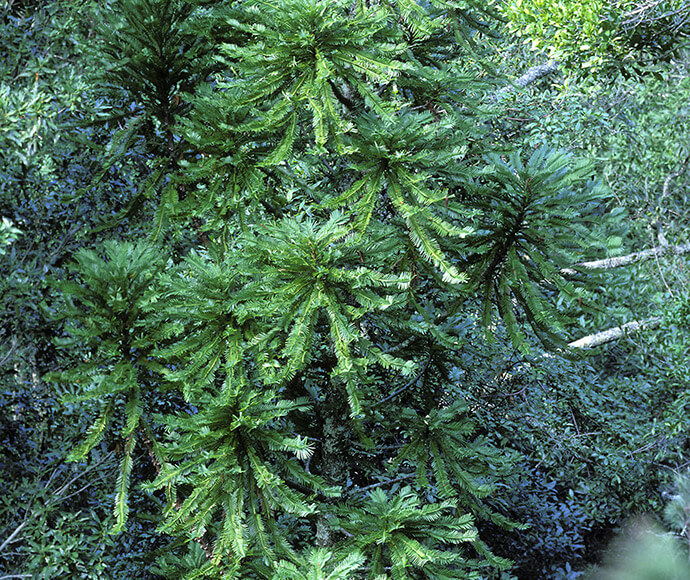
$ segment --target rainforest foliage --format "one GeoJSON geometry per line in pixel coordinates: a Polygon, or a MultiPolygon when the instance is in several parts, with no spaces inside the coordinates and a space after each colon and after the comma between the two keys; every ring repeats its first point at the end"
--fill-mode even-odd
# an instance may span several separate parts
{"type": "Polygon", "coordinates": [[[549,2],[273,0],[56,0],[41,2],[4,0],[0,5],[3,59],[0,63],[0,362],[2,366],[0,417],[0,570],[9,578],[467,579],[623,577],[635,568],[635,548],[615,548],[621,558],[599,573],[605,548],[635,515],[658,521],[665,539],[649,546],[665,569],[684,575],[681,536],[688,533],[690,438],[688,434],[690,296],[687,277],[690,137],[690,59],[685,44],[690,7],[685,2],[549,2]],[[641,329],[585,351],[574,340],[631,322],[641,329]],[[555,58],[550,75],[515,84],[522,71],[555,58]]]}

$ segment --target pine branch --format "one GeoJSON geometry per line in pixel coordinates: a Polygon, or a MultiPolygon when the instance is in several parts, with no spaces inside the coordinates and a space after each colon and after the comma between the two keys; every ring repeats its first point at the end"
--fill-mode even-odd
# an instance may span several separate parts
{"type": "Polygon", "coordinates": [[[660,256],[666,252],[670,252],[676,255],[680,255],[690,253],[690,243],[672,246],[658,246],[654,248],[637,252],[623,256],[579,263],[575,264],[573,268],[565,268],[560,270],[561,274],[567,276],[572,276],[577,274],[579,270],[611,269],[650,259],[656,256],[660,256]]]}

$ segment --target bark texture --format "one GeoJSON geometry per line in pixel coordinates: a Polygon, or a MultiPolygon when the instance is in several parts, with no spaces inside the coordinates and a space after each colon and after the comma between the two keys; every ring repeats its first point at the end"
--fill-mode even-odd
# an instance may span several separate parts
{"type": "Polygon", "coordinates": [[[662,245],[651,249],[633,253],[623,256],[592,261],[577,263],[571,268],[565,268],[560,271],[562,275],[571,276],[577,274],[578,271],[584,270],[611,269],[650,259],[656,256],[660,256],[665,253],[671,253],[676,255],[680,255],[690,253],[690,243],[681,245],[667,246],[662,245]]]}
{"type": "Polygon", "coordinates": [[[663,317],[655,317],[642,321],[633,321],[620,326],[609,329],[590,335],[569,343],[569,347],[578,349],[591,348],[616,340],[631,333],[647,328],[656,328],[661,322],[663,317]]]}

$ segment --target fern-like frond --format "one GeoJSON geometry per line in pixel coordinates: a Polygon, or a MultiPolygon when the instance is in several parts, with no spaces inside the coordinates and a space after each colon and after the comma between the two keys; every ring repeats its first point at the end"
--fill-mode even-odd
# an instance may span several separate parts
{"type": "Polygon", "coordinates": [[[589,178],[592,170],[589,164],[572,158],[569,154],[540,146],[525,162],[518,152],[505,159],[489,155],[485,175],[486,184],[477,198],[477,206],[484,214],[476,231],[464,241],[470,253],[468,261],[477,288],[482,289],[484,304],[484,324],[491,319],[492,299],[496,303],[514,344],[524,352],[528,347],[519,316],[523,316],[543,343],[551,348],[564,346],[564,340],[558,334],[564,320],[553,307],[551,296],[561,294],[573,296],[577,291],[558,269],[579,260],[582,226],[590,220],[587,209],[605,198],[606,192],[589,178]]]}
{"type": "Polygon", "coordinates": [[[450,511],[456,506],[451,500],[435,504],[422,504],[410,487],[404,487],[394,494],[387,494],[378,488],[361,502],[361,506],[339,510],[340,517],[332,524],[354,534],[346,543],[360,550],[369,558],[371,571],[397,569],[399,574],[406,574],[416,569],[430,570],[436,567],[463,566],[466,556],[458,547],[463,544],[472,544],[477,538],[470,516],[453,516],[450,511]]]}
{"type": "Polygon", "coordinates": [[[136,440],[133,433],[126,438],[123,453],[117,478],[115,500],[113,511],[115,518],[115,522],[110,533],[115,534],[120,533],[123,529],[127,521],[129,509],[128,508],[128,495],[130,483],[130,477],[132,469],[132,455],[136,440]]]}

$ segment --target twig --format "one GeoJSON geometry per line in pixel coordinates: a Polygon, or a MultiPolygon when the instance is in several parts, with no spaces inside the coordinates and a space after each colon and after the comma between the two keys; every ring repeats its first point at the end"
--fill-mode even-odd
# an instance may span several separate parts
{"type": "Polygon", "coordinates": [[[357,493],[366,491],[386,485],[388,485],[409,479],[415,477],[415,474],[406,474],[393,479],[381,482],[358,488],[356,489],[357,493]]]}
{"type": "MultiPolygon", "coordinates": [[[[688,11],[690,7],[686,2],[678,8],[658,15],[647,16],[646,12],[651,10],[663,3],[663,0],[657,0],[646,4],[644,4],[634,9],[629,11],[622,16],[626,19],[621,22],[622,26],[635,28],[646,21],[650,23],[666,19],[688,11]]],[[[675,24],[667,28],[671,30],[675,29],[675,24]]]]}
{"type": "Polygon", "coordinates": [[[662,193],[658,200],[657,205],[657,211],[661,211],[662,204],[669,194],[671,181],[685,172],[690,162],[690,154],[688,154],[678,170],[668,175],[665,179],[664,184],[662,189],[662,193]]]}
{"type": "Polygon", "coordinates": [[[10,347],[0,360],[0,367],[4,365],[8,360],[10,360],[16,349],[17,345],[17,339],[13,336],[11,340],[10,347]]]}
{"type": "MultiPolygon", "coordinates": [[[[668,284],[663,273],[659,259],[659,255],[655,253],[654,257],[659,274],[664,285],[666,289],[669,293],[672,298],[676,297],[668,284]]],[[[657,239],[660,245],[664,249],[668,247],[668,243],[664,235],[660,219],[657,224],[657,239]]]]}
{"type": "Polygon", "coordinates": [[[387,350],[383,351],[385,355],[386,354],[390,354],[400,350],[406,348],[416,341],[419,337],[414,334],[400,343],[391,347],[387,350]]]}
{"type": "Polygon", "coordinates": [[[67,244],[76,234],[84,225],[77,222],[63,237],[61,241],[55,250],[53,250],[46,261],[46,266],[53,266],[59,257],[61,252],[67,244]]]}
{"type": "MultiPolygon", "coordinates": [[[[58,489],[53,492],[53,497],[58,497],[65,493],[70,486],[89,473],[104,464],[114,456],[114,452],[109,452],[103,456],[100,460],[89,466],[85,469],[77,473],[70,479],[66,482],[58,489]]],[[[45,487],[46,491],[52,477],[52,475],[45,487]]],[[[59,471],[59,467],[55,471],[59,471]]]]}
{"type": "Polygon", "coordinates": [[[0,554],[6,546],[12,542],[19,533],[27,524],[29,520],[25,520],[15,528],[15,529],[10,535],[0,546],[0,554]]]}
{"type": "Polygon", "coordinates": [[[576,420],[572,406],[568,406],[569,412],[578,436],[580,435],[580,432],[579,427],[576,420]]]}
{"type": "Polygon", "coordinates": [[[483,396],[487,397],[515,397],[520,395],[524,395],[524,394],[527,389],[529,385],[525,385],[525,386],[516,391],[508,393],[503,393],[503,392],[495,394],[487,394],[483,396]]]}
{"type": "Polygon", "coordinates": [[[431,361],[431,357],[429,357],[425,364],[417,375],[407,383],[401,387],[384,398],[380,400],[371,407],[375,408],[395,397],[413,385],[423,376],[427,369],[431,361]]]}

